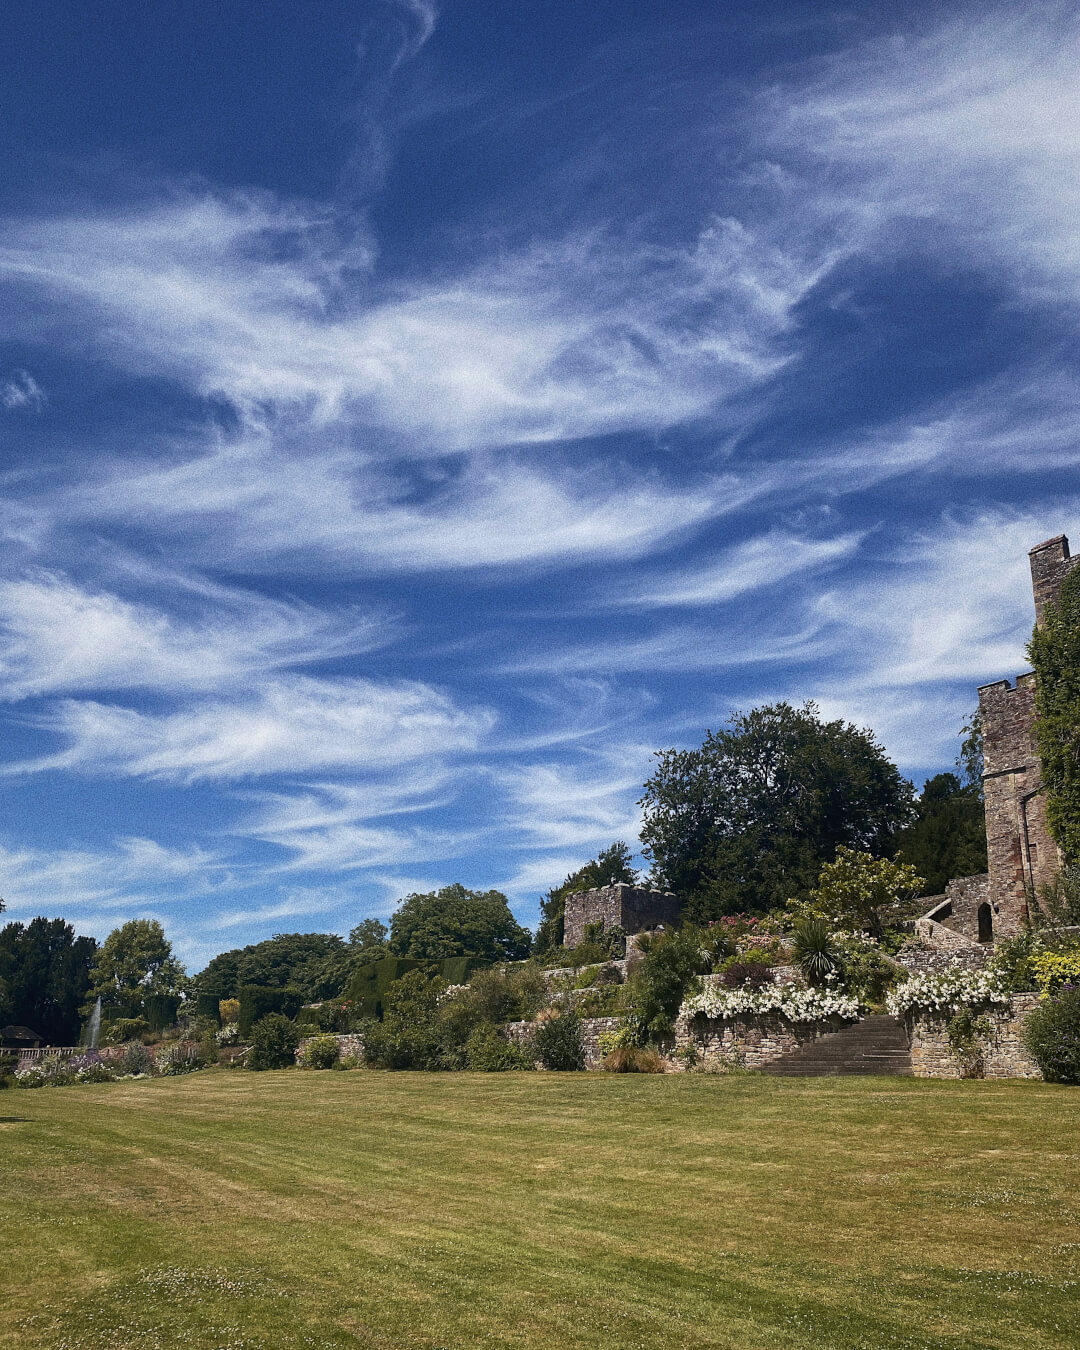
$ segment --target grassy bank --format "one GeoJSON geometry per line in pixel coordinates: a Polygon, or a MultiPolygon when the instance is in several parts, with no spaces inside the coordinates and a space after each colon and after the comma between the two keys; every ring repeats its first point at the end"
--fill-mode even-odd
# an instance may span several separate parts
{"type": "Polygon", "coordinates": [[[903,1348],[1074,1347],[1080,1319],[1080,1091],[1029,1083],[960,1083],[886,1079],[772,1080],[758,1077],[245,1073],[220,1071],[175,1079],[0,1094],[0,1299],[0,1346],[170,1348],[519,1346],[903,1348]]]}

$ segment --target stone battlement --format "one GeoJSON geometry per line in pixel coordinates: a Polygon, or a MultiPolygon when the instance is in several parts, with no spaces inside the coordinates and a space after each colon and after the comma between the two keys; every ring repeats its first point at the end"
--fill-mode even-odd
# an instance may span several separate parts
{"type": "Polygon", "coordinates": [[[584,941],[586,925],[600,924],[604,932],[620,926],[629,936],[662,926],[668,928],[680,926],[680,914],[678,902],[673,893],[617,883],[572,894],[566,897],[564,923],[564,946],[576,947],[584,941]]]}

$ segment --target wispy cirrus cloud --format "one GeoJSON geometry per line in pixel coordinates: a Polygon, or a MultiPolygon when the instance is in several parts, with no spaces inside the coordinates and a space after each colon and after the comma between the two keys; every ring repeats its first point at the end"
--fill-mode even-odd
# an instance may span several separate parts
{"type": "Polygon", "coordinates": [[[59,770],[193,782],[250,777],[275,773],[297,775],[324,770],[390,766],[439,753],[474,749],[494,725],[494,714],[481,707],[461,708],[434,687],[415,682],[381,683],[363,679],[323,679],[294,675],[271,676],[250,692],[211,696],[172,712],[157,713],[88,700],[64,700],[34,721],[67,742],[59,752],[7,765],[5,773],[18,774],[59,770]]]}
{"type": "Polygon", "coordinates": [[[0,382],[0,403],[6,411],[25,409],[36,412],[44,406],[46,399],[44,392],[30,373],[25,370],[17,370],[0,382]]]}
{"type": "Polygon", "coordinates": [[[222,587],[202,586],[195,615],[185,618],[176,608],[191,609],[191,595],[172,595],[171,610],[159,595],[155,603],[133,602],[107,590],[81,585],[59,572],[38,570],[0,582],[0,699],[18,700],[37,695],[92,689],[155,689],[173,693],[179,690],[213,689],[250,679],[258,673],[368,650],[386,639],[381,625],[357,613],[329,613],[302,604],[222,587]]]}

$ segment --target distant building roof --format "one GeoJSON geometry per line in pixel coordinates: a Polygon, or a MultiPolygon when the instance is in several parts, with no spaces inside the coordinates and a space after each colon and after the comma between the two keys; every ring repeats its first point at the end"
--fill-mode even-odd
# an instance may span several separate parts
{"type": "Polygon", "coordinates": [[[25,1026],[13,1025],[8,1025],[0,1028],[0,1039],[7,1040],[16,1040],[39,1041],[44,1039],[41,1034],[25,1026]]]}

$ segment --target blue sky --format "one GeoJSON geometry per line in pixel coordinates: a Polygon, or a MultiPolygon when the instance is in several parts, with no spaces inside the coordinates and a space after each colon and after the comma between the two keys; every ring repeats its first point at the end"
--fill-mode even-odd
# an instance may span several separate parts
{"type": "Polygon", "coordinates": [[[696,744],[732,710],[786,697],[871,727],[914,780],[951,765],[976,685],[1020,671],[1032,617],[1026,549],[1079,526],[1080,24],[1071,5],[561,2],[109,3],[82,8],[47,1],[8,10],[0,64],[0,489],[4,548],[0,585],[0,888],[13,918],[59,914],[99,937],[132,915],[157,916],[192,970],[217,951],[288,930],[343,931],[411,891],[451,882],[503,889],[529,924],[541,893],[614,838],[637,840],[637,800],[656,748],[696,744]]]}

